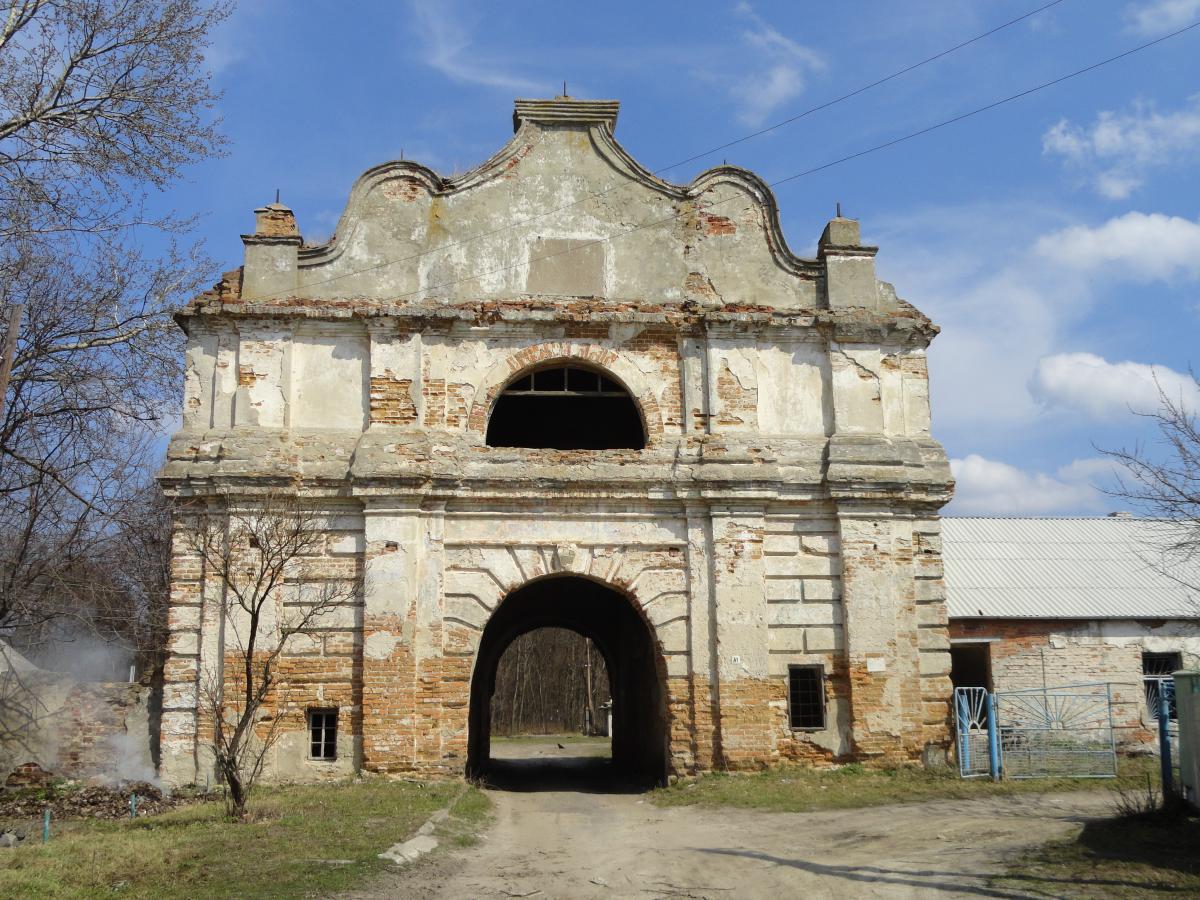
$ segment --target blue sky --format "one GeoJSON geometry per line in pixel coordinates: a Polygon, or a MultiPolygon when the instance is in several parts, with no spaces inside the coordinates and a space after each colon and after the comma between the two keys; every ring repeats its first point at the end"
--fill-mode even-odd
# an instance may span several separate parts
{"type": "MultiPolygon", "coordinates": [[[[809,254],[836,203],[862,222],[866,240],[880,244],[879,273],[944,329],[930,351],[934,430],[952,458],[960,488],[947,512],[963,514],[1103,513],[1120,505],[1099,490],[1113,470],[1097,448],[1154,441],[1154,430],[1131,410],[1153,409],[1157,382],[1191,403],[1200,297],[1200,28],[1123,61],[931,135],[779,187],[784,230],[794,251],[809,254]]],[[[910,0],[906,3],[690,2],[582,4],[246,0],[216,37],[209,62],[224,96],[219,111],[232,144],[226,157],[202,165],[157,202],[183,213],[204,213],[198,231],[224,269],[241,263],[240,234],[252,226],[251,210],[281,191],[309,240],[330,234],[355,178],[366,168],[402,154],[445,173],[467,170],[492,154],[511,134],[511,102],[515,96],[553,96],[566,81],[573,96],[615,98],[623,102],[616,136],[641,162],[655,170],[846,93],[1042,5],[1048,0],[910,0]]],[[[899,79],[762,137],[662,173],[681,183],[725,159],[775,180],[959,114],[1200,20],[1200,0],[1063,0],[1051,9],[899,79]]]]}

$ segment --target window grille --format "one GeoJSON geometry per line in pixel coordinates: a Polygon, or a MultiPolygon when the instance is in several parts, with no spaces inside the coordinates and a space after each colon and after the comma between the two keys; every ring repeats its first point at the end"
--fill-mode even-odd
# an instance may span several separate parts
{"type": "Polygon", "coordinates": [[[331,760],[336,758],[337,746],[337,722],[338,714],[336,710],[309,710],[310,758],[331,760]]]}
{"type": "Polygon", "coordinates": [[[821,729],[825,727],[825,699],[823,667],[818,665],[789,667],[789,717],[791,729],[821,729]]]}
{"type": "Polygon", "coordinates": [[[588,450],[643,449],[647,443],[645,429],[638,407],[626,389],[603,372],[583,367],[552,365],[526,373],[506,386],[500,394],[490,414],[486,436],[487,446],[539,449],[588,450]]]}
{"type": "Polygon", "coordinates": [[[1144,652],[1142,656],[1143,681],[1148,713],[1151,719],[1157,720],[1159,716],[1160,697],[1165,693],[1167,697],[1169,719],[1174,722],[1177,718],[1177,711],[1175,703],[1173,673],[1182,667],[1181,654],[1174,652],[1144,652]]]}

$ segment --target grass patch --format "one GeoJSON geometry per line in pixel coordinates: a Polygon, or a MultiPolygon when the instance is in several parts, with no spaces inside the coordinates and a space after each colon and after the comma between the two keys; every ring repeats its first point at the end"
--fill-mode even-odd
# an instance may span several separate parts
{"type": "Polygon", "coordinates": [[[1158,814],[1088,823],[1075,840],[1048,844],[1027,853],[1010,865],[1006,873],[993,879],[991,883],[995,888],[1016,890],[1031,895],[1117,898],[1167,894],[1200,897],[1200,818],[1158,814]]]}
{"type": "Polygon", "coordinates": [[[1088,779],[1050,778],[993,782],[987,779],[962,779],[952,767],[929,768],[868,769],[856,764],[825,770],[789,765],[751,774],[711,774],[653,791],[650,800],[660,806],[734,807],[783,812],[851,808],[942,799],[963,799],[1075,790],[1139,789],[1145,787],[1147,773],[1157,782],[1157,760],[1146,758],[1122,759],[1117,779],[1088,779]]]}
{"type": "MultiPolygon", "coordinates": [[[[120,895],[132,897],[182,896],[187,898],[312,896],[345,889],[391,865],[376,855],[409,836],[435,811],[449,804],[462,786],[454,782],[424,784],[371,779],[357,783],[262,788],[251,801],[251,821],[242,825],[226,822],[220,802],[197,803],[159,816],[123,822],[76,821],[57,823],[50,844],[36,843],[37,833],[15,850],[0,850],[0,896],[71,898],[120,895]]],[[[453,816],[443,826],[450,841],[468,838],[487,816],[488,800],[471,787],[457,803],[453,816]]]]}

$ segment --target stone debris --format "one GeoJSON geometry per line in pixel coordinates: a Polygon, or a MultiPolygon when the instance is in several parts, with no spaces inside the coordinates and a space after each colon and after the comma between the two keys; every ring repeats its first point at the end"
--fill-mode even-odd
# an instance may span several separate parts
{"type": "Polygon", "coordinates": [[[382,853],[378,854],[378,858],[390,860],[398,866],[411,863],[438,847],[439,841],[434,835],[438,825],[447,819],[451,810],[465,792],[465,786],[447,808],[436,811],[430,817],[418,830],[414,837],[406,841],[397,843],[382,853]]]}
{"type": "Polygon", "coordinates": [[[438,840],[432,835],[419,835],[407,841],[396,844],[383,853],[379,854],[379,858],[389,860],[398,865],[410,864],[438,847],[438,840]]]}
{"type": "Polygon", "coordinates": [[[42,790],[24,791],[0,798],[0,823],[40,820],[46,808],[50,808],[52,820],[73,819],[117,820],[130,818],[130,797],[137,793],[137,817],[158,815],[192,800],[190,798],[165,795],[160,789],[149,783],[129,783],[116,787],[66,782],[60,785],[42,790]]]}

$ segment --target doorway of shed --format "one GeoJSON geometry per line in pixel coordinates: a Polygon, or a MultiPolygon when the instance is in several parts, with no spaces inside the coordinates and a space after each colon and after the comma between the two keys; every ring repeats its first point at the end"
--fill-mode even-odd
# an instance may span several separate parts
{"type": "MultiPolygon", "coordinates": [[[[562,781],[562,766],[538,766],[535,759],[521,766],[500,765],[492,753],[492,720],[496,699],[497,673],[501,658],[517,638],[541,628],[567,629],[591,640],[606,664],[612,701],[611,774],[621,779],[654,784],[666,782],[667,751],[664,669],[652,632],[628,597],[607,586],[581,576],[551,576],[532,581],[506,595],[485,627],[477,653],[471,689],[467,772],[474,777],[490,777],[501,771],[506,780],[519,774],[517,789],[539,789],[539,781],[562,781]]],[[[594,789],[602,789],[596,780],[597,768],[590,764],[587,779],[594,789]]]]}
{"type": "Polygon", "coordinates": [[[951,681],[953,687],[977,687],[992,690],[990,643],[985,641],[974,641],[970,642],[952,642],[950,651],[951,655],[951,681]]]}

